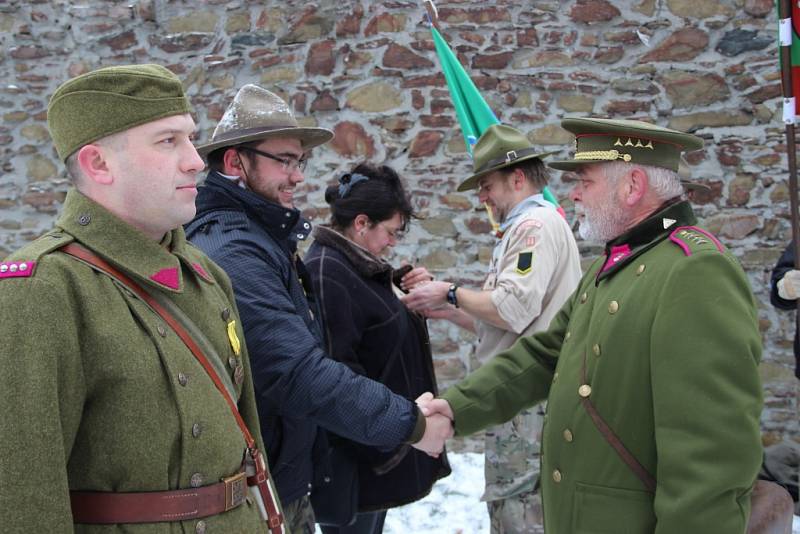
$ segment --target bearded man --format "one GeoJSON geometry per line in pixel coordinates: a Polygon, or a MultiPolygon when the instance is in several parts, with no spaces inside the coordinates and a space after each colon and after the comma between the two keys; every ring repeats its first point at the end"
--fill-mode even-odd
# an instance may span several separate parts
{"type": "Polygon", "coordinates": [[[699,137],[637,121],[581,118],[564,120],[561,125],[576,136],[576,153],[572,160],[551,162],[551,168],[576,172],[578,179],[571,195],[581,216],[581,236],[605,242],[605,254],[592,264],[575,291],[544,332],[522,338],[436,400],[427,395],[419,400],[424,413],[442,412],[453,420],[456,434],[465,435],[512,418],[520,410],[548,399],[543,431],[541,485],[546,533],[551,534],[622,532],[637,534],[744,533],[750,512],[750,495],[761,463],[760,418],[762,398],[758,369],[762,349],[755,302],[745,274],[736,259],[710,232],[698,226],[677,174],[680,152],[702,148],[699,137]]]}

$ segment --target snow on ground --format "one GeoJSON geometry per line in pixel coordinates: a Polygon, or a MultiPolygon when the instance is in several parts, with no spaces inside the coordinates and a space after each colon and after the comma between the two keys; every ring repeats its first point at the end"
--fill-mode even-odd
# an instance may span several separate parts
{"type": "MultiPolygon", "coordinates": [[[[409,532],[424,534],[489,534],[489,523],[485,503],[480,502],[484,482],[482,453],[448,453],[452,471],[450,476],[437,482],[432,491],[426,498],[406,506],[392,509],[388,512],[384,529],[385,534],[405,534],[409,532]]],[[[800,516],[794,516],[793,534],[800,534],[800,516]]]]}
{"type": "Polygon", "coordinates": [[[385,534],[405,534],[409,532],[432,534],[488,534],[490,529],[486,505],[479,500],[483,492],[484,480],[483,463],[484,457],[482,453],[448,453],[452,474],[436,483],[430,494],[424,499],[403,507],[392,509],[388,512],[384,529],[385,534]]]}

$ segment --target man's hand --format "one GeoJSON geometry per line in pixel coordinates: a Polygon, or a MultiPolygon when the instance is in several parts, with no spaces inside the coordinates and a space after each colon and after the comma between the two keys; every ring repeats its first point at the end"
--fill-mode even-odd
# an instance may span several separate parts
{"type": "Polygon", "coordinates": [[[426,392],[421,395],[415,401],[423,414],[427,417],[435,414],[439,414],[444,416],[451,420],[454,420],[454,415],[450,406],[446,400],[434,397],[432,393],[426,392]]]}
{"type": "Polygon", "coordinates": [[[401,299],[404,304],[412,311],[419,311],[441,307],[447,304],[447,293],[451,284],[443,281],[430,281],[416,285],[410,293],[401,299]]]}
{"type": "Polygon", "coordinates": [[[428,270],[423,266],[417,266],[404,275],[401,280],[400,285],[401,289],[408,291],[410,291],[420,284],[429,282],[434,280],[434,278],[428,270]]]}
{"type": "Polygon", "coordinates": [[[445,441],[453,436],[452,420],[440,414],[436,414],[426,417],[426,428],[422,439],[411,446],[425,452],[430,456],[436,458],[441,454],[444,448],[445,441]]]}
{"type": "Polygon", "coordinates": [[[786,272],[782,278],[777,283],[778,295],[785,300],[797,300],[800,295],[800,270],[791,270],[786,272]]]}

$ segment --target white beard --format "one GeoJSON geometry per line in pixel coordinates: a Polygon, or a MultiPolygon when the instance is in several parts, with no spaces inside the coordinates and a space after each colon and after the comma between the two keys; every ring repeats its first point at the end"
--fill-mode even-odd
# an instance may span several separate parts
{"type": "Polygon", "coordinates": [[[600,204],[597,208],[589,209],[582,205],[576,204],[576,213],[584,215],[580,220],[578,232],[581,238],[588,241],[604,243],[615,238],[624,232],[627,227],[628,218],[616,203],[612,196],[605,202],[600,204]]]}

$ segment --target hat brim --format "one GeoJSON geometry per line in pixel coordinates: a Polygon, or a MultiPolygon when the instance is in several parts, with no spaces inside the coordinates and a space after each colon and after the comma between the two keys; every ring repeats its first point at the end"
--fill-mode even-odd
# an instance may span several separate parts
{"type": "Polygon", "coordinates": [[[586,165],[605,163],[609,162],[606,160],[590,160],[561,160],[549,162],[547,163],[548,167],[558,170],[567,171],[574,171],[579,168],[586,165]]]}
{"type": "Polygon", "coordinates": [[[221,148],[230,147],[248,142],[279,137],[286,138],[298,139],[301,143],[305,151],[328,142],[334,137],[334,133],[330,130],[324,128],[308,127],[287,127],[276,129],[265,129],[259,132],[250,132],[245,135],[231,137],[226,139],[197,146],[196,149],[201,156],[205,157],[212,152],[221,148]]]}
{"type": "Polygon", "coordinates": [[[528,155],[514,160],[510,162],[505,163],[486,169],[467,178],[457,187],[457,192],[462,192],[478,188],[478,182],[483,176],[510,166],[532,159],[537,158],[541,159],[550,155],[557,153],[559,151],[549,151],[540,153],[528,155]]]}

